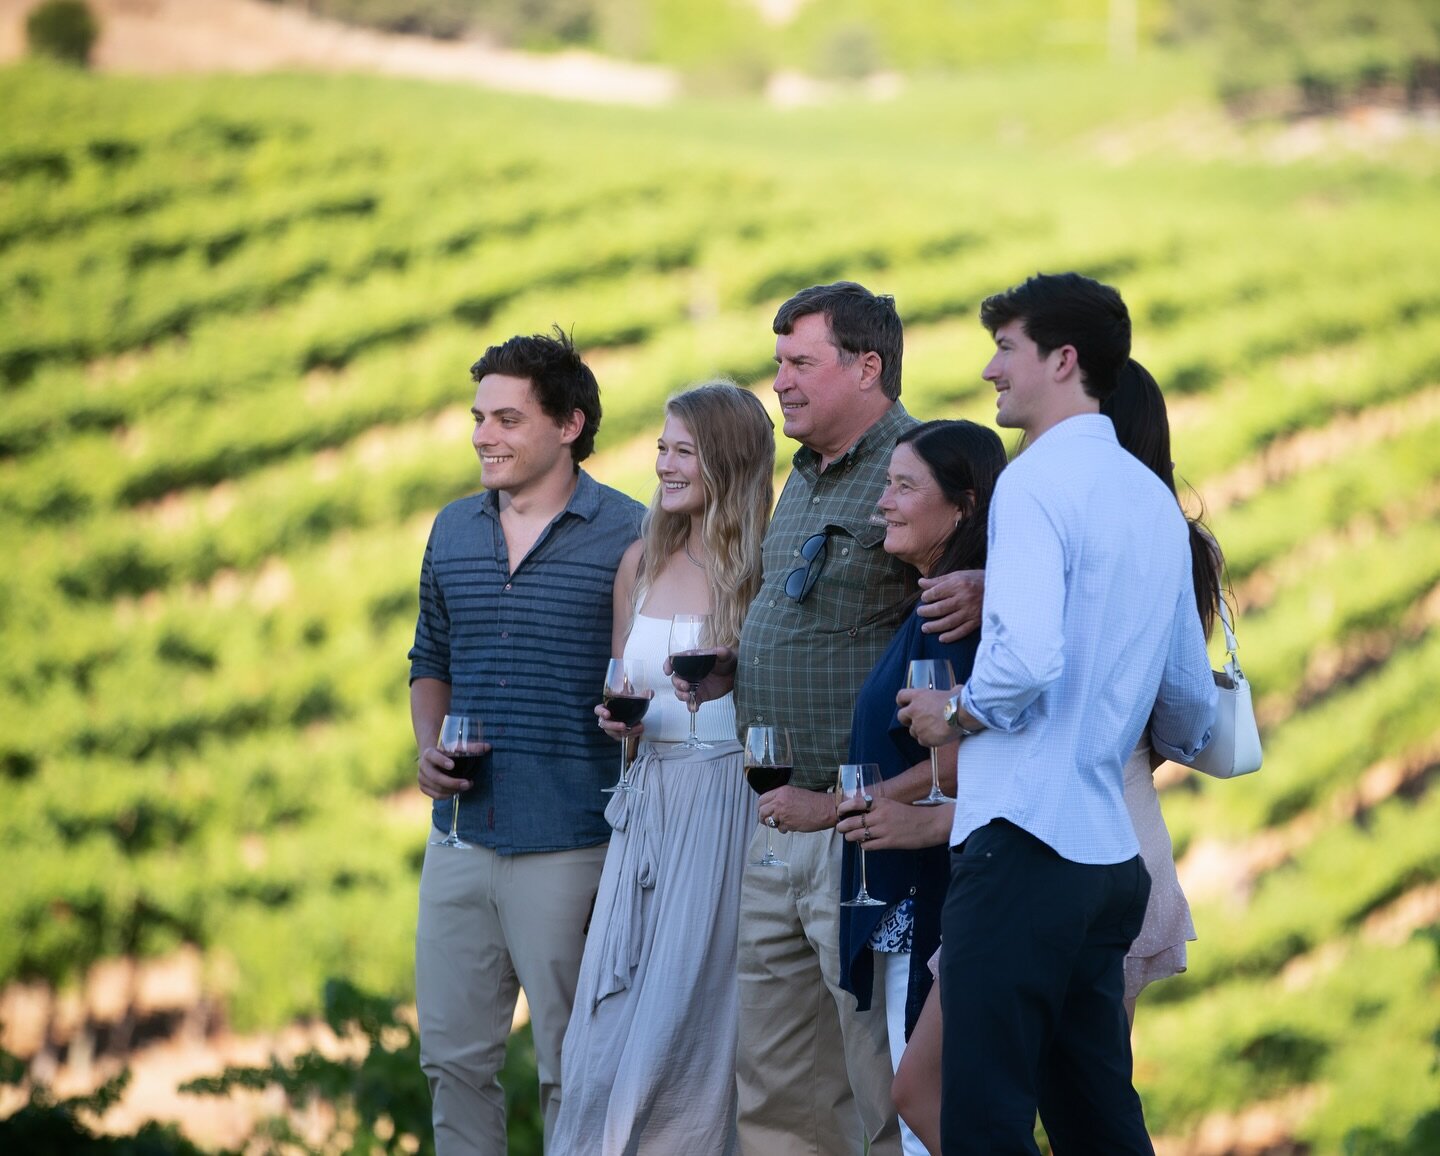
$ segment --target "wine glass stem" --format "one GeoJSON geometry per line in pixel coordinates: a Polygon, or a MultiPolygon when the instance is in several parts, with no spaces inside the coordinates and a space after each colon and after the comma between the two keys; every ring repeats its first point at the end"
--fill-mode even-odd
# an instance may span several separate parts
{"type": "Polygon", "coordinates": [[[692,742],[697,739],[697,730],[696,721],[698,709],[697,694],[698,686],[692,683],[689,687],[689,737],[692,742]]]}
{"type": "Polygon", "coordinates": [[[859,847],[859,861],[861,878],[860,885],[860,894],[868,898],[868,886],[866,866],[866,857],[864,847],[859,847]]]}
{"type": "Polygon", "coordinates": [[[931,798],[940,795],[938,748],[931,747],[930,752],[930,756],[932,775],[932,783],[931,798]]]}
{"type": "Polygon", "coordinates": [[[773,859],[773,853],[771,839],[772,829],[768,824],[765,829],[766,831],[766,849],[764,859],[767,861],[773,859]]]}
{"type": "Polygon", "coordinates": [[[459,792],[452,797],[452,819],[449,836],[452,841],[458,839],[458,828],[459,792]]]}

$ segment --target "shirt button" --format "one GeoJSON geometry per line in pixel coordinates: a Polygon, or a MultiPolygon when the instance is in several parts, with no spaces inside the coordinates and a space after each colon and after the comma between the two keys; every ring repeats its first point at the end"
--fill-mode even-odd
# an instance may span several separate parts
{"type": "Polygon", "coordinates": [[[812,497],[812,504],[819,504],[821,500],[819,496],[812,497]]]}
{"type": "Polygon", "coordinates": [[[506,591],[510,591],[512,588],[512,584],[507,582],[503,588],[506,591]]]}
{"type": "Polygon", "coordinates": [[[853,638],[857,637],[858,633],[858,628],[852,626],[848,632],[849,637],[853,638]]]}
{"type": "Polygon", "coordinates": [[[798,548],[792,551],[792,557],[799,557],[800,553],[798,548]]]}
{"type": "Polygon", "coordinates": [[[752,658],[752,665],[758,666],[760,662],[759,656],[752,658]]]}
{"type": "Polygon", "coordinates": [[[509,635],[508,631],[502,631],[500,635],[501,639],[508,639],[509,635]]]}
{"type": "Polygon", "coordinates": [[[776,603],[775,599],[770,599],[767,605],[771,608],[775,607],[776,603]]]}
{"type": "Polygon", "coordinates": [[[508,686],[507,680],[501,679],[498,684],[502,687],[508,686]]]}
{"type": "Polygon", "coordinates": [[[841,551],[841,556],[848,556],[849,551],[849,547],[843,547],[841,551]]]}

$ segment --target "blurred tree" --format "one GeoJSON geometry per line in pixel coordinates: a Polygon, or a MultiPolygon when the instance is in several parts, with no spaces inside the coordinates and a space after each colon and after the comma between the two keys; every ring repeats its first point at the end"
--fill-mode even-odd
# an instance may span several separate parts
{"type": "Polygon", "coordinates": [[[26,21],[27,43],[31,52],[83,67],[88,64],[92,48],[99,34],[98,22],[84,0],[47,0],[30,11],[26,21]]]}
{"type": "Polygon", "coordinates": [[[1440,67],[1440,0],[1389,0],[1381,5],[1358,0],[1174,0],[1171,33],[1176,40],[1211,41],[1218,51],[1217,87],[1228,104],[1242,111],[1254,106],[1265,93],[1285,89],[1294,94],[1299,112],[1328,113],[1358,98],[1386,92],[1414,103],[1440,96],[1434,80],[1440,67]]]}

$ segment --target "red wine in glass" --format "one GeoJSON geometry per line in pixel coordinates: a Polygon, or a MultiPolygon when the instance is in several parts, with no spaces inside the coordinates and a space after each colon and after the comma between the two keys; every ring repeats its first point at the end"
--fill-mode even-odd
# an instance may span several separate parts
{"type": "Polygon", "coordinates": [[[696,651],[674,654],[670,656],[673,672],[688,683],[699,684],[713,670],[718,656],[713,652],[696,651]]]}
{"type": "MultiPolygon", "coordinates": [[[[465,779],[473,784],[481,770],[484,756],[481,750],[483,725],[480,719],[472,716],[446,714],[443,719],[436,747],[455,764],[452,777],[465,779]]],[[[449,834],[437,845],[468,850],[471,846],[458,836],[458,818],[460,794],[452,796],[452,818],[449,834]]]]}
{"type": "Polygon", "coordinates": [[[453,777],[467,780],[473,783],[477,781],[481,773],[485,756],[480,754],[458,753],[448,754],[454,764],[453,777]]]}
{"type": "Polygon", "coordinates": [[[624,694],[606,695],[602,702],[613,720],[629,727],[641,721],[646,713],[651,702],[652,695],[624,694]]]}
{"type": "Polygon", "coordinates": [[[749,786],[758,796],[788,784],[793,770],[790,765],[758,764],[760,765],[745,765],[745,772],[749,786]]]}
{"type": "MultiPolygon", "coordinates": [[[[789,733],[786,728],[771,726],[752,726],[747,729],[744,740],[743,763],[748,784],[759,796],[788,784],[793,770],[793,759],[789,733]]],[[[765,823],[765,851],[761,858],[750,861],[752,865],[768,867],[785,866],[786,862],[775,857],[771,840],[773,827],[765,823]]]]}
{"type": "MultiPolygon", "coordinates": [[[[602,692],[602,703],[614,722],[621,723],[627,730],[641,721],[647,711],[654,693],[649,666],[644,660],[617,658],[609,660],[602,692]]],[[[631,781],[629,755],[630,737],[627,732],[621,739],[620,775],[614,786],[602,788],[604,793],[641,792],[631,781]]]]}
{"type": "Polygon", "coordinates": [[[668,649],[672,672],[689,685],[689,735],[682,745],[695,749],[710,749],[712,745],[698,739],[696,717],[699,708],[697,696],[699,684],[713,669],[717,660],[717,654],[710,642],[710,617],[704,614],[677,614],[672,618],[668,649]]]}

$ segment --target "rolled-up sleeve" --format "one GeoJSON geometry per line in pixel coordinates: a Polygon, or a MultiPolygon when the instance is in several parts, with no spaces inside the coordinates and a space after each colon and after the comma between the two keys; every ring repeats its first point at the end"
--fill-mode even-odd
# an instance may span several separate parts
{"type": "Polygon", "coordinates": [[[1191,592],[1187,589],[1182,592],[1175,608],[1170,647],[1151,719],[1150,735],[1152,747],[1165,758],[1188,763],[1209,743],[1218,695],[1207,654],[1204,637],[1191,592]]]}
{"type": "Polygon", "coordinates": [[[450,622],[443,591],[436,579],[433,562],[435,532],[433,527],[422,562],[419,589],[419,607],[414,642],[408,656],[410,663],[410,683],[420,678],[431,678],[451,682],[449,641],[450,637],[450,622]]]}

